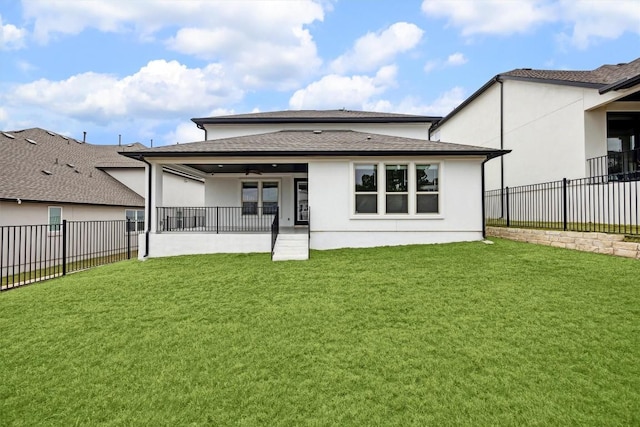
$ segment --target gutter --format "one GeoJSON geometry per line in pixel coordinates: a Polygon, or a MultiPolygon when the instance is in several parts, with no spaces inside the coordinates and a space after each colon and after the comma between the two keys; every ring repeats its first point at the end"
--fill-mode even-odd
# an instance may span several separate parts
{"type": "Polygon", "coordinates": [[[611,84],[603,86],[599,89],[599,94],[603,94],[607,93],[611,91],[616,91],[622,89],[626,89],[634,86],[640,83],[640,74],[633,77],[625,78],[611,84]]]}

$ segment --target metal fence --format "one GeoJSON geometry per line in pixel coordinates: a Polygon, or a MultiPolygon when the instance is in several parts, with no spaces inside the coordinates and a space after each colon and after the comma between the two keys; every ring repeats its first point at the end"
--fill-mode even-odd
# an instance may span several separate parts
{"type": "Polygon", "coordinates": [[[634,235],[640,235],[640,181],[612,181],[609,175],[595,177],[556,181],[489,191],[485,192],[485,223],[489,226],[497,226],[553,229],[573,231],[590,231],[634,235]]]}
{"type": "Polygon", "coordinates": [[[273,220],[273,216],[277,214],[277,206],[257,206],[257,204],[249,204],[241,207],[157,207],[157,230],[161,232],[213,232],[218,233],[241,232],[270,232],[273,220]]]}
{"type": "Polygon", "coordinates": [[[0,226],[0,287],[1,291],[63,275],[72,272],[131,258],[137,256],[138,240],[137,224],[130,220],[100,221],[63,221],[59,224],[36,225],[0,226]]]}

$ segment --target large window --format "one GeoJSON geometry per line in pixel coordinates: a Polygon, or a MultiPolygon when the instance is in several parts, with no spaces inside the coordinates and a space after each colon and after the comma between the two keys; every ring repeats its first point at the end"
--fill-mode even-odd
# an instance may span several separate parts
{"type": "Polygon", "coordinates": [[[386,200],[386,213],[389,214],[408,213],[408,169],[407,165],[386,165],[385,168],[386,174],[385,178],[386,200]]]}
{"type": "Polygon", "coordinates": [[[61,228],[62,218],[62,208],[58,207],[50,206],[48,209],[48,216],[49,232],[59,232],[61,228]]]}
{"type": "Polygon", "coordinates": [[[279,201],[279,183],[276,181],[247,181],[242,183],[242,215],[256,215],[260,213],[272,215],[276,213],[279,201]],[[259,206],[262,206],[262,212],[260,212],[259,206]]]}
{"type": "Polygon", "coordinates": [[[377,165],[373,164],[360,164],[355,166],[355,212],[359,214],[372,213],[377,213],[377,165]]]}
{"type": "Polygon", "coordinates": [[[128,231],[136,232],[140,232],[144,231],[145,227],[145,214],[144,210],[126,210],[126,219],[129,220],[128,225],[128,231]]]}
{"type": "Polygon", "coordinates": [[[439,213],[438,186],[438,164],[422,164],[420,165],[416,165],[416,213],[439,213]]]}
{"type": "Polygon", "coordinates": [[[364,214],[381,216],[393,216],[434,215],[441,214],[439,181],[441,169],[440,163],[406,161],[406,162],[353,164],[354,182],[354,214],[359,215],[364,214]],[[378,170],[383,171],[382,176],[378,176],[378,170]],[[382,208],[378,208],[379,204],[382,208]]]}

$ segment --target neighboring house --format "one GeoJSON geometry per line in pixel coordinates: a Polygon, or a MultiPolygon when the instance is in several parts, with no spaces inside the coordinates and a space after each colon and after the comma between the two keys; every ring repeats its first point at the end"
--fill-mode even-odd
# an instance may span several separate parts
{"type": "Polygon", "coordinates": [[[592,71],[571,71],[518,69],[497,75],[430,129],[430,139],[477,145],[491,148],[512,150],[511,154],[486,163],[486,189],[493,189],[558,180],[565,178],[571,179],[605,175],[617,180],[639,179],[640,127],[640,58],[631,62],[614,65],[604,65],[592,71]]]}
{"type": "MultiPolygon", "coordinates": [[[[145,163],[118,155],[124,151],[144,148],[142,144],[116,145],[94,145],[38,128],[0,133],[0,226],[48,224],[54,227],[64,219],[72,221],[109,220],[124,220],[128,217],[135,222],[135,229],[142,231],[144,227],[145,163]]],[[[164,183],[170,191],[174,202],[181,205],[189,200],[195,207],[204,203],[203,180],[176,171],[164,172],[164,183]]]]}
{"type": "Polygon", "coordinates": [[[284,111],[192,119],[205,133],[205,141],[123,152],[124,156],[150,162],[151,196],[147,201],[150,217],[150,229],[141,245],[140,256],[154,257],[186,254],[224,252],[272,252],[275,259],[305,259],[308,249],[323,249],[431,243],[479,240],[483,238],[482,173],[485,160],[502,155],[506,151],[473,146],[428,141],[428,128],[440,118],[412,115],[335,110],[331,111],[284,111]],[[174,168],[205,179],[205,207],[193,209],[167,205],[159,172],[166,167],[174,168]],[[280,232],[274,249],[268,234],[272,227],[280,232]]]}

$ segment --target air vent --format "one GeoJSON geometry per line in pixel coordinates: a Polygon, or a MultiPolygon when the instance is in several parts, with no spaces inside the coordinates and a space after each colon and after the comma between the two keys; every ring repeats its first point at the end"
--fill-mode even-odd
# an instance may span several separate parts
{"type": "Polygon", "coordinates": [[[36,145],[37,145],[37,142],[36,141],[31,139],[25,138],[25,140],[31,144],[36,145]]]}
{"type": "Polygon", "coordinates": [[[1,133],[6,137],[11,139],[15,139],[15,136],[11,134],[4,132],[1,133]]]}
{"type": "Polygon", "coordinates": [[[321,134],[322,132],[322,130],[314,130],[313,133],[316,134],[321,134]]]}
{"type": "Polygon", "coordinates": [[[53,132],[49,131],[47,131],[48,134],[52,136],[56,136],[57,135],[53,132]]]}
{"type": "Polygon", "coordinates": [[[69,140],[69,138],[65,136],[61,135],[62,138],[66,140],[69,140]]]}
{"type": "Polygon", "coordinates": [[[78,169],[74,169],[74,172],[80,174],[81,173],[78,169]]]}
{"type": "Polygon", "coordinates": [[[42,170],[42,174],[43,173],[46,175],[52,175],[52,172],[47,170],[42,170]]]}
{"type": "Polygon", "coordinates": [[[73,168],[75,168],[75,165],[70,163],[67,163],[67,166],[73,168]]]}
{"type": "Polygon", "coordinates": [[[79,140],[75,139],[74,140],[75,142],[79,144],[82,144],[83,142],[79,140]]]}

